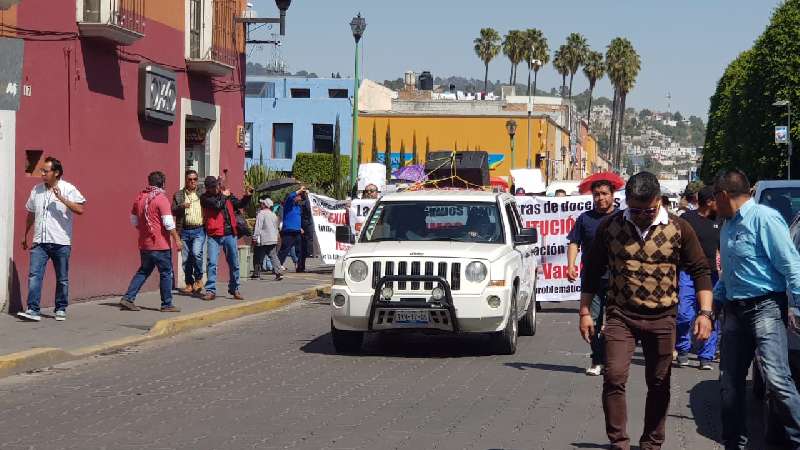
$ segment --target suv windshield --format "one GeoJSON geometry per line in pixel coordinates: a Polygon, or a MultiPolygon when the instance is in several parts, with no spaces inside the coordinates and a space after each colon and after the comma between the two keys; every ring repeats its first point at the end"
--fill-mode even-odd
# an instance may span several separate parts
{"type": "Polygon", "coordinates": [[[771,207],[779,212],[783,217],[787,224],[792,224],[793,220],[797,215],[800,210],[800,187],[783,187],[779,188],[765,188],[761,195],[760,203],[771,207]]]}
{"type": "Polygon", "coordinates": [[[360,242],[395,241],[449,241],[483,243],[504,243],[504,235],[499,209],[495,203],[462,202],[381,202],[377,206],[365,227],[360,242]]]}

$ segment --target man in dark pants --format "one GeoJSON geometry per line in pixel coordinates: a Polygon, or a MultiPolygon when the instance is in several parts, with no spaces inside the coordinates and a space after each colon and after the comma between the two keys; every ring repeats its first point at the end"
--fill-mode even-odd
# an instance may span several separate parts
{"type": "Polygon", "coordinates": [[[800,396],[791,377],[788,355],[787,332],[788,313],[795,317],[799,314],[795,303],[788,312],[787,288],[791,291],[795,300],[800,298],[800,255],[790,239],[787,225],[779,212],[767,206],[758,204],[750,197],[750,184],[745,174],[734,168],[720,173],[714,181],[714,193],[719,215],[727,219],[720,232],[720,252],[722,264],[722,275],[714,290],[714,301],[722,304],[723,312],[720,376],[722,411],[722,438],[726,449],[745,449],[748,445],[746,422],[746,399],[745,386],[748,369],[755,355],[763,376],[774,420],[779,420],[789,441],[788,448],[800,449],[800,396]]]}
{"type": "Polygon", "coordinates": [[[157,171],[149,174],[148,179],[148,186],[137,196],[131,211],[131,223],[138,229],[139,235],[138,241],[140,251],[141,263],[120,303],[122,309],[137,312],[140,308],[134,304],[135,299],[146,280],[157,266],[160,278],[161,312],[181,312],[172,302],[172,285],[173,281],[172,254],[170,243],[170,235],[178,250],[182,250],[182,243],[177,231],[170,204],[163,187],[165,183],[165,175],[161,172],[157,171]]]}
{"type": "Polygon", "coordinates": [[[179,291],[184,294],[200,294],[202,290],[203,266],[203,260],[206,238],[202,209],[200,198],[203,193],[199,186],[198,173],[191,169],[186,171],[184,188],[176,192],[173,197],[172,210],[175,219],[177,232],[181,237],[183,248],[181,252],[184,275],[185,287],[179,291]]]}
{"type": "Polygon", "coordinates": [[[284,202],[283,223],[281,234],[281,248],[278,257],[282,265],[292,248],[295,247],[297,252],[298,260],[296,267],[296,272],[303,272],[305,268],[305,256],[302,243],[304,232],[302,225],[303,196],[307,191],[306,186],[301,186],[297,191],[288,194],[284,202]]]}
{"type": "Polygon", "coordinates": [[[304,272],[306,259],[314,256],[314,226],[310,200],[306,191],[302,194],[301,213],[302,241],[302,248],[303,258],[298,260],[298,272],[304,272]]]}
{"type": "MultiPolygon", "coordinates": [[[[689,353],[693,347],[697,346],[698,366],[699,370],[713,370],[711,363],[716,354],[718,337],[717,324],[708,339],[702,343],[693,343],[691,332],[692,325],[697,315],[697,301],[695,295],[694,285],[690,275],[682,270],[679,274],[679,302],[677,318],[677,339],[676,346],[678,367],[685,367],[689,365],[689,353]]],[[[688,222],[695,232],[705,255],[711,272],[712,285],[718,280],[717,262],[717,256],[719,248],[719,237],[720,223],[717,219],[717,210],[712,187],[706,186],[697,193],[698,201],[698,209],[685,212],[680,217],[688,222]]]]}
{"type": "Polygon", "coordinates": [[[606,363],[602,395],[607,434],[613,450],[630,450],[630,441],[627,431],[626,385],[636,340],[641,340],[645,363],[645,375],[648,388],[645,411],[643,433],[639,441],[641,450],[660,449],[665,438],[665,424],[670,398],[670,380],[672,353],[675,343],[675,317],[678,301],[676,280],[679,266],[692,276],[700,305],[700,315],[695,323],[695,337],[702,340],[708,337],[713,326],[711,283],[708,265],[695,233],[685,221],[668,213],[661,204],[659,181],[650,172],[640,172],[629,179],[626,185],[626,210],[614,213],[600,224],[586,263],[591,269],[583,279],[580,309],[580,334],[588,344],[596,332],[590,309],[591,302],[603,284],[602,276],[608,270],[607,319],[604,332],[606,343],[606,363]]]}
{"type": "MultiPolygon", "coordinates": [[[[577,219],[573,228],[567,236],[569,242],[568,251],[568,279],[574,283],[578,277],[578,270],[575,265],[577,254],[579,249],[583,250],[581,257],[581,280],[585,276],[587,267],[585,262],[594,239],[597,228],[600,222],[615,211],[613,184],[607,180],[598,180],[591,185],[591,191],[593,198],[593,210],[582,213],[577,219]]],[[[591,303],[591,313],[595,328],[595,333],[591,339],[591,362],[585,373],[590,376],[598,376],[602,374],[605,359],[602,336],[602,328],[605,309],[607,274],[603,276],[604,283],[598,290],[591,303]]]]}

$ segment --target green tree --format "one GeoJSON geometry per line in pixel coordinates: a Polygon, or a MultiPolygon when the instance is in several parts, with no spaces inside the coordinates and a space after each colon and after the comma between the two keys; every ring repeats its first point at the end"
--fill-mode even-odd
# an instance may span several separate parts
{"type": "Polygon", "coordinates": [[[676,111],[673,115],[671,119],[679,122],[683,120],[684,119],[682,115],[679,111],[676,111]]]}
{"type": "Polygon", "coordinates": [[[499,54],[501,47],[500,43],[501,39],[497,31],[492,28],[481,28],[479,37],[478,37],[473,40],[474,48],[475,53],[484,64],[485,68],[484,87],[484,92],[488,92],[488,71],[489,63],[499,54]]]}
{"type": "Polygon", "coordinates": [[[418,151],[417,146],[417,142],[416,131],[413,132],[412,149],[412,164],[414,165],[419,164],[418,151]]]}
{"type": "Polygon", "coordinates": [[[400,149],[399,158],[399,168],[402,168],[405,164],[405,147],[404,140],[401,139],[400,149]]]}
{"type": "Polygon", "coordinates": [[[568,51],[565,45],[561,45],[556,51],[554,55],[553,61],[553,65],[556,70],[562,77],[562,83],[560,89],[560,94],[563,98],[566,90],[566,79],[570,72],[568,60],[566,55],[568,51]]]}
{"type": "Polygon", "coordinates": [[[333,191],[335,198],[342,198],[343,194],[341,191],[341,157],[340,138],[341,140],[340,131],[340,118],[337,113],[335,124],[334,133],[333,158],[333,191]]]}
{"type": "Polygon", "coordinates": [[[509,82],[512,85],[516,84],[517,67],[524,57],[525,34],[519,30],[510,30],[505,36],[503,41],[502,48],[503,53],[509,60],[511,64],[509,82]]]}
{"type": "Polygon", "coordinates": [[[385,140],[386,144],[384,154],[384,162],[386,169],[386,178],[387,184],[391,179],[392,170],[391,153],[391,133],[390,122],[387,122],[387,128],[385,140]]]}
{"type": "Polygon", "coordinates": [[[376,121],[373,121],[372,136],[371,158],[371,162],[377,162],[378,160],[378,147],[377,140],[376,125],[376,121]]]}
{"type": "MultiPolygon", "coordinates": [[[[523,44],[523,51],[524,59],[527,63],[529,68],[532,68],[534,73],[533,86],[533,95],[536,95],[536,89],[538,78],[538,71],[549,62],[549,47],[548,42],[541,30],[535,28],[531,28],[524,31],[523,44]],[[538,65],[533,64],[534,61],[539,61],[538,65]]],[[[531,95],[531,87],[530,70],[529,69],[527,95],[531,95]]]]}
{"type": "Polygon", "coordinates": [[[615,164],[618,168],[621,161],[622,137],[624,126],[626,97],[635,85],[636,79],[641,67],[641,61],[639,56],[628,39],[618,37],[612,40],[607,49],[606,56],[607,72],[615,91],[614,113],[612,114],[611,141],[615,164]]]}
{"type": "Polygon", "coordinates": [[[587,125],[591,125],[592,93],[597,81],[605,76],[605,64],[603,55],[599,52],[589,51],[586,57],[586,61],[583,70],[584,74],[589,82],[589,101],[587,111],[587,125]]]}

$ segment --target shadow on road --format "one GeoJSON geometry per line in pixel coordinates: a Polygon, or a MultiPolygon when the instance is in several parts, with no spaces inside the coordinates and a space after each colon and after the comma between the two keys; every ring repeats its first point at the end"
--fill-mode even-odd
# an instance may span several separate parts
{"type": "MultiPolygon", "coordinates": [[[[348,356],[369,357],[424,358],[450,358],[488,356],[495,354],[490,341],[485,336],[458,335],[429,335],[411,332],[403,335],[377,333],[366,334],[361,353],[348,356]]],[[[301,346],[300,350],[306,353],[329,355],[338,355],[333,346],[330,333],[326,333],[301,346]]]]}
{"type": "Polygon", "coordinates": [[[583,373],[584,369],[580,367],[574,366],[539,363],[512,362],[513,363],[504,363],[505,366],[511,367],[520,370],[536,369],[548,371],[572,373],[583,373]]]}

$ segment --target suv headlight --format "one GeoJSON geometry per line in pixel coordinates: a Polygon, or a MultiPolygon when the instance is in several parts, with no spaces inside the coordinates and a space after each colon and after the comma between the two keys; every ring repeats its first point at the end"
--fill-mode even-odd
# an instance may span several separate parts
{"type": "Polygon", "coordinates": [[[348,267],[348,274],[351,280],[358,283],[363,281],[366,279],[368,272],[368,268],[366,263],[360,260],[354,260],[348,267]]]}
{"type": "Polygon", "coordinates": [[[465,272],[465,276],[468,281],[476,283],[481,282],[486,278],[487,274],[487,269],[486,265],[481,262],[477,261],[473,261],[466,266],[465,272]]]}

